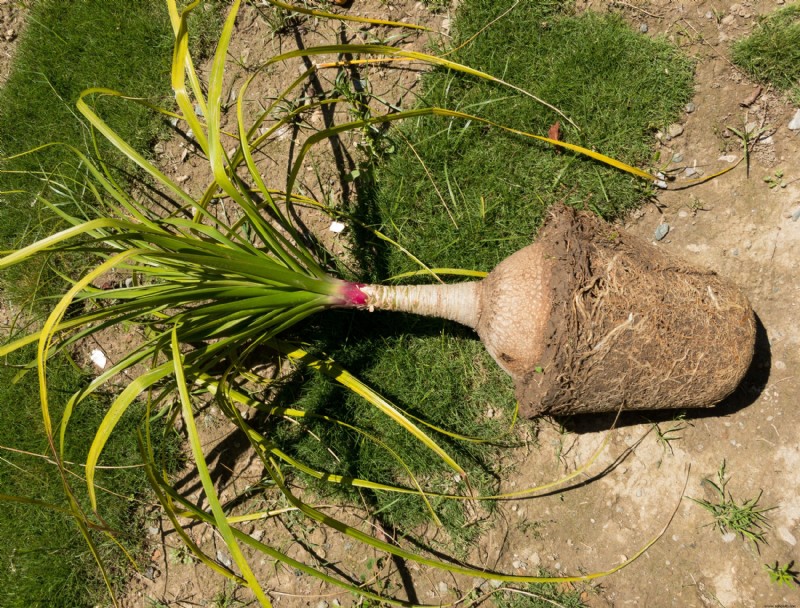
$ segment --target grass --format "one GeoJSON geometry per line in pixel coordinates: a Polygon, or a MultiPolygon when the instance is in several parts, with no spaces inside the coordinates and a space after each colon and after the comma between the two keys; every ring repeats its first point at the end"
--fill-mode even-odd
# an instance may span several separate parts
{"type": "MultiPolygon", "coordinates": [[[[92,86],[106,86],[162,105],[170,97],[169,74],[172,46],[172,33],[164,0],[84,2],[65,2],[58,0],[43,0],[32,4],[28,18],[28,27],[23,31],[8,80],[0,92],[0,158],[8,157],[54,141],[69,144],[93,156],[95,142],[92,130],[74,106],[81,91],[92,86]]],[[[58,146],[2,164],[2,168],[20,172],[3,174],[0,198],[0,248],[11,248],[55,231],[59,221],[40,204],[33,203],[36,194],[44,192],[52,196],[41,170],[80,179],[83,171],[64,147],[58,146]]],[[[136,150],[147,151],[156,138],[167,134],[163,121],[142,105],[101,98],[96,109],[120,127],[121,133],[136,150]]],[[[33,294],[51,294],[60,283],[51,275],[41,273],[41,265],[9,270],[2,283],[8,297],[20,302],[30,301],[33,294]]],[[[194,24],[198,46],[208,48],[219,28],[219,2],[209,2],[194,24]]],[[[131,170],[117,151],[99,136],[96,140],[100,156],[121,175],[131,170]]]]}
{"type": "Polygon", "coordinates": [[[756,80],[773,86],[780,91],[787,93],[795,105],[800,105],[800,5],[796,3],[780,9],[762,19],[752,34],[734,44],[732,50],[732,60],[756,80]]]}
{"type": "MultiPolygon", "coordinates": [[[[585,606],[581,598],[581,592],[570,586],[553,583],[546,583],[542,584],[531,584],[518,588],[502,588],[494,595],[494,599],[496,608],[551,608],[555,606],[561,608],[584,608],[585,606]]],[[[542,573],[543,577],[547,575],[546,571],[542,573]]]]}
{"type": "Polygon", "coordinates": [[[714,500],[690,498],[696,503],[708,511],[713,516],[713,525],[723,534],[734,532],[747,539],[757,548],[760,543],[765,543],[765,530],[770,527],[768,520],[764,514],[775,507],[764,508],[758,506],[761,496],[761,492],[757,497],[742,502],[738,504],[730,492],[725,490],[729,480],[726,476],[726,466],[724,460],[717,473],[717,483],[707,479],[704,481],[716,496],[714,500]]]}
{"type": "MultiPolygon", "coordinates": [[[[162,0],[85,2],[40,1],[33,3],[8,81],[0,91],[0,157],[9,156],[49,142],[61,141],[93,154],[91,130],[74,108],[78,93],[90,86],[104,85],[162,103],[170,93],[169,74],[172,33],[162,0]]],[[[38,606],[74,608],[98,604],[104,597],[103,581],[81,535],[69,515],[24,504],[0,502],[0,605],[9,607],[38,606]]],[[[59,221],[40,205],[31,203],[36,193],[47,190],[39,172],[42,168],[71,177],[83,173],[64,148],[55,147],[1,166],[21,173],[3,173],[0,200],[0,249],[18,246],[54,230],[59,221]]],[[[48,451],[42,425],[35,374],[28,374],[20,384],[13,384],[16,368],[0,367],[0,445],[41,455],[48,451]]],[[[3,450],[0,463],[2,494],[23,496],[66,508],[66,500],[57,467],[39,458],[3,450]]],[[[141,538],[136,517],[137,501],[149,486],[141,468],[101,472],[100,485],[112,487],[123,497],[102,494],[100,500],[107,523],[122,532],[118,541],[136,556],[141,538]]],[[[162,121],[138,105],[101,102],[99,109],[114,119],[130,142],[141,150],[147,150],[155,138],[165,133],[162,121]]],[[[107,408],[111,396],[102,394],[86,402],[71,423],[72,432],[65,459],[83,463],[95,432],[107,408]]],[[[127,414],[104,459],[105,464],[126,465],[140,461],[135,430],[143,412],[136,407],[127,414]]],[[[42,265],[29,265],[2,275],[3,295],[24,302],[53,289],[42,285],[42,265]]],[[[56,397],[53,406],[57,417],[67,397],[88,379],[64,358],[56,361],[48,374],[56,397]]],[[[95,533],[95,539],[115,581],[126,581],[129,565],[119,548],[104,536],[95,533]]],[[[217,7],[210,4],[211,10],[196,21],[197,43],[207,48],[218,27],[217,7]]],[[[112,147],[98,139],[100,153],[123,175],[126,171],[112,147]]],[[[8,360],[8,364],[28,363],[33,356],[30,349],[8,360]]],[[[85,499],[84,483],[74,478],[71,482],[81,500],[85,499]]]]}
{"type": "MultiPolygon", "coordinates": [[[[10,608],[76,608],[95,605],[105,599],[105,590],[96,565],[70,515],[47,508],[0,500],[0,605],[10,608]]],[[[19,496],[67,509],[68,505],[57,467],[40,456],[48,453],[40,411],[30,396],[38,394],[35,373],[28,373],[18,384],[12,381],[18,369],[3,366],[0,370],[0,400],[2,416],[0,428],[0,487],[4,495],[19,496]]],[[[121,532],[116,539],[133,555],[141,554],[143,536],[137,526],[137,511],[148,487],[142,468],[119,468],[101,470],[98,485],[113,489],[116,494],[101,493],[100,501],[107,525],[121,532]]],[[[98,396],[85,402],[72,423],[73,432],[66,447],[65,460],[74,463],[85,462],[87,450],[95,431],[107,408],[109,399],[98,396]]],[[[141,461],[136,442],[136,434],[144,408],[133,408],[125,417],[106,454],[103,464],[114,467],[135,465],[141,461]]],[[[59,419],[68,396],[86,383],[86,376],[63,356],[53,362],[51,380],[53,416],[59,419]]],[[[129,564],[117,545],[99,533],[95,537],[102,555],[118,584],[127,581],[129,564]]],[[[70,483],[85,506],[86,496],[81,465],[71,465],[67,468],[79,477],[70,477],[70,483]]],[[[25,364],[34,356],[30,350],[12,354],[10,364],[25,364]]],[[[176,461],[177,441],[158,442],[171,453],[170,460],[176,461]]]]}
{"type": "MultiPolygon", "coordinates": [[[[649,195],[646,187],[631,177],[582,158],[477,124],[426,116],[385,132],[382,147],[395,150],[380,163],[360,167],[360,202],[355,212],[431,267],[488,270],[511,253],[530,242],[549,204],[562,200],[613,217],[641,203],[649,195]]],[[[674,121],[691,94],[692,67],[670,44],[641,36],[615,16],[573,15],[567,2],[522,3],[450,58],[498,76],[557,105],[582,128],[579,132],[536,102],[498,86],[442,69],[426,75],[420,103],[454,108],[532,133],[543,134],[559,119],[565,139],[645,167],[652,159],[652,132],[674,121]]],[[[515,405],[512,385],[469,332],[454,324],[375,313],[367,318],[340,313],[341,322],[314,325],[306,336],[330,351],[335,359],[405,409],[453,431],[499,438],[510,424],[515,405]],[[332,336],[330,324],[344,328],[332,336]],[[495,412],[497,418],[487,421],[487,411],[495,412]]],[[[356,476],[397,475],[395,461],[343,431],[319,444],[313,436],[327,431],[310,422],[311,434],[297,428],[288,433],[285,449],[315,460],[321,468],[356,476]],[[323,449],[322,445],[338,445],[340,463],[323,449]]],[[[372,414],[359,398],[342,391],[325,378],[304,377],[295,394],[306,409],[359,421],[402,453],[413,469],[428,478],[438,475],[430,456],[399,442],[385,420],[372,414]]],[[[402,252],[364,234],[355,253],[366,269],[365,281],[378,281],[420,268],[402,252]]],[[[509,8],[512,2],[464,2],[454,21],[456,47],[509,8]]],[[[417,522],[426,516],[424,505],[412,496],[401,501],[374,492],[369,499],[388,522],[417,522]]],[[[479,528],[462,528],[464,514],[447,501],[448,514],[438,513],[457,543],[467,544],[479,528]]],[[[486,471],[491,452],[486,446],[469,444],[467,460],[486,491],[493,481],[486,471]]],[[[465,444],[455,441],[449,448],[462,451],[465,444]]]]}

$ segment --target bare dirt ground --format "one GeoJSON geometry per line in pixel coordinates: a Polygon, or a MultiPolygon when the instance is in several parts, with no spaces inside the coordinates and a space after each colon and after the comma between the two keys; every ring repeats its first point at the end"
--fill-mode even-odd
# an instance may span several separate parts
{"type": "MultiPolygon", "coordinates": [[[[677,422],[668,414],[624,416],[597,461],[567,489],[546,496],[503,503],[465,562],[513,574],[537,574],[540,568],[561,576],[604,571],[630,558],[669,523],[666,533],[636,561],[615,574],[575,585],[587,606],[766,608],[770,606],[800,606],[800,587],[774,585],[763,565],[800,561],[800,325],[800,284],[796,276],[800,249],[800,132],[786,128],[795,110],[784,98],[767,88],[754,100],[755,85],[728,61],[731,42],[750,33],[759,16],[777,9],[782,0],[601,2],[588,0],[588,9],[618,11],[646,36],[667,36],[696,61],[696,94],[679,125],[658,140],[665,172],[673,178],[669,188],[625,223],[632,231],[651,239],[662,223],[670,228],[658,245],[733,280],[747,292],[762,324],[754,366],[740,390],[725,403],[677,422]],[[713,528],[711,514],[686,497],[714,500],[711,481],[724,461],[730,479],[727,488],[739,504],[758,497],[770,525],[759,548],[734,533],[725,535],[713,528]],[[752,132],[749,179],[743,163],[724,175],[687,189],[693,180],[731,166],[743,157],[743,143],[729,127],[752,132]]],[[[483,605],[495,605],[498,587],[484,581],[450,576],[385,559],[317,525],[293,526],[292,513],[240,526],[244,531],[310,563],[336,560],[337,569],[357,580],[385,581],[387,594],[435,605],[485,597],[483,605]]],[[[148,517],[153,559],[133,578],[123,606],[148,606],[155,600],[174,607],[228,605],[253,599],[187,556],[173,530],[155,509],[148,517]]],[[[609,433],[609,418],[563,420],[540,426],[537,446],[508,453],[502,467],[505,491],[515,491],[557,478],[586,462],[609,433]]],[[[246,67],[301,41],[307,46],[331,39],[365,39],[393,32],[336,27],[308,20],[299,34],[276,34],[261,14],[247,7],[240,17],[230,56],[246,67]]],[[[232,438],[220,412],[211,407],[200,417],[210,461],[219,476],[224,498],[234,498],[261,479],[261,469],[240,439],[232,438]]],[[[264,558],[254,558],[252,566],[277,606],[359,606],[359,599],[264,558]]],[[[162,143],[155,151],[162,165],[191,191],[201,192],[208,174],[186,137],[162,143]]],[[[349,191],[342,174],[354,168],[353,140],[342,142],[337,162],[316,162],[320,169],[303,177],[303,186],[320,196],[340,201],[349,191]]],[[[448,12],[433,15],[418,2],[355,0],[349,13],[421,22],[440,32],[449,26],[448,12]]],[[[400,80],[384,80],[376,67],[368,77],[395,101],[409,102],[417,78],[413,67],[400,80]]],[[[188,531],[212,558],[228,565],[224,543],[208,529],[193,525],[188,531]]],[[[325,511],[373,534],[388,534],[353,508],[331,505],[325,511]]],[[[272,170],[284,164],[295,135],[285,132],[276,142],[272,170]]],[[[301,60],[280,68],[271,77],[282,83],[299,74],[301,60]]],[[[431,37],[427,34],[406,38],[408,48],[424,49],[431,37]]],[[[200,484],[189,468],[178,483],[185,491],[200,484]]],[[[253,96],[275,94],[263,83],[252,90],[253,96]]],[[[2,38],[6,20],[0,29],[0,63],[8,50],[2,38]]],[[[11,5],[0,0],[0,16],[8,20],[11,5]]],[[[309,119],[319,125],[336,118],[320,114],[309,119]]],[[[264,502],[265,511],[287,506],[264,502]]]]}

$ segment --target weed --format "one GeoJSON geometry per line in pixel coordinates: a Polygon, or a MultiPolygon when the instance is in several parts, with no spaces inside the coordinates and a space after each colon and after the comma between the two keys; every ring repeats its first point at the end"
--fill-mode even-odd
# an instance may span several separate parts
{"type": "Polygon", "coordinates": [[[788,92],[794,104],[800,104],[800,5],[793,4],[775,12],[763,19],[751,35],[735,44],[732,50],[732,60],[758,81],[771,84],[781,91],[788,92]]]}
{"type": "Polygon", "coordinates": [[[784,171],[781,169],[777,169],[772,175],[768,175],[763,178],[764,182],[768,185],[771,190],[778,187],[784,188],[788,185],[783,179],[784,175],[784,171]]]}
{"type": "Polygon", "coordinates": [[[800,579],[798,579],[798,572],[793,570],[794,561],[781,565],[776,561],[774,565],[764,564],[764,567],[768,574],[771,581],[777,585],[791,587],[794,585],[800,585],[800,579]]]}
{"type": "Polygon", "coordinates": [[[761,508],[757,505],[761,497],[761,491],[756,497],[738,504],[729,491],[726,494],[726,487],[729,481],[726,477],[726,464],[724,460],[717,473],[717,483],[705,478],[704,483],[715,494],[713,503],[711,500],[690,498],[713,515],[713,525],[719,529],[721,533],[734,532],[749,540],[757,550],[759,543],[766,543],[764,529],[771,527],[764,514],[776,507],[761,508]]]}
{"type": "Polygon", "coordinates": [[[746,175],[748,179],[750,175],[750,156],[754,147],[771,129],[771,127],[750,127],[749,129],[747,124],[742,129],[738,129],[728,125],[727,124],[726,129],[738,138],[739,138],[742,144],[743,153],[746,169],[746,175]]]}
{"type": "Polygon", "coordinates": [[[236,596],[240,587],[230,581],[226,581],[221,591],[214,595],[211,601],[210,608],[246,608],[246,607],[254,604],[254,601],[250,601],[246,602],[237,598],[236,596]]]}
{"type": "MultiPolygon", "coordinates": [[[[551,608],[555,606],[561,608],[583,608],[585,605],[581,598],[581,592],[572,587],[569,588],[565,586],[551,583],[543,584],[529,584],[523,587],[504,586],[497,589],[495,597],[495,605],[499,608],[551,608]]],[[[542,571],[540,576],[547,576],[548,572],[542,571]]]]}
{"type": "Polygon", "coordinates": [[[663,429],[659,423],[653,423],[653,428],[656,434],[657,440],[664,453],[668,451],[673,454],[672,442],[682,439],[679,433],[687,428],[692,424],[685,420],[685,413],[682,413],[673,420],[669,428],[663,429]]]}

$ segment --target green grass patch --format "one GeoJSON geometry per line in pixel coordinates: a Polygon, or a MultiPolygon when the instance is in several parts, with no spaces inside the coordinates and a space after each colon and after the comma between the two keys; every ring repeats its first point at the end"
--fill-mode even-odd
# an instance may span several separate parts
{"type": "MultiPolygon", "coordinates": [[[[161,0],[108,0],[101,2],[44,0],[33,3],[7,83],[0,91],[0,158],[11,156],[45,144],[57,142],[71,145],[94,157],[96,149],[118,177],[131,170],[118,152],[100,136],[96,136],[76,110],[75,103],[82,91],[91,87],[107,87],[169,107],[172,33],[165,2],[161,0]]],[[[41,172],[60,176],[54,181],[76,179],[80,185],[84,171],[64,146],[53,146],[34,154],[3,163],[0,168],[17,172],[0,175],[0,215],[0,248],[11,248],[53,232],[59,221],[36,200],[40,193],[62,206],[73,203],[60,197],[63,186],[52,188],[41,172]]],[[[96,110],[116,127],[120,135],[136,149],[146,153],[159,134],[165,133],[165,122],[149,109],[134,103],[108,98],[98,98],[96,110]]],[[[46,292],[39,267],[29,265],[10,271],[3,282],[8,296],[20,301],[28,300],[36,290],[46,292]]],[[[195,39],[200,48],[208,48],[219,28],[220,2],[211,2],[198,12],[194,23],[195,39]]]]}
{"type": "MultiPolygon", "coordinates": [[[[81,90],[100,85],[160,103],[170,98],[169,73],[172,50],[172,33],[164,0],[106,0],[99,2],[43,0],[33,3],[9,78],[0,92],[0,157],[7,157],[50,142],[65,142],[95,157],[93,134],[74,107],[81,90]]],[[[105,587],[89,550],[72,519],[55,511],[0,501],[0,605],[11,607],[83,607],[105,602],[105,587]]],[[[86,204],[69,189],[51,188],[40,172],[81,180],[83,171],[65,147],[51,147],[37,153],[1,164],[0,169],[17,171],[0,175],[0,249],[16,247],[57,230],[59,221],[36,200],[41,193],[60,205],[86,204]]],[[[35,373],[28,374],[20,384],[11,383],[17,370],[0,365],[0,445],[44,455],[49,451],[44,437],[35,373]]],[[[135,521],[136,499],[147,487],[143,472],[138,469],[103,470],[97,484],[114,489],[122,498],[102,493],[100,509],[107,523],[120,532],[119,542],[135,554],[142,539],[140,522],[135,521]]],[[[56,467],[41,459],[1,450],[0,485],[4,494],[22,496],[65,507],[65,494],[56,467]]],[[[151,111],[130,102],[99,100],[97,109],[136,148],[144,153],[164,130],[164,122],[151,111]]],[[[71,422],[66,460],[85,463],[87,450],[110,401],[96,397],[75,413],[71,422]]],[[[23,302],[51,290],[41,283],[50,277],[41,265],[33,264],[2,274],[3,295],[23,302]]],[[[139,461],[135,429],[143,412],[134,408],[113,438],[109,451],[104,453],[105,465],[125,465],[139,461]]],[[[48,369],[56,416],[69,395],[88,381],[73,365],[62,359],[48,369]]],[[[195,20],[195,44],[208,50],[218,34],[221,3],[210,2],[195,20]]],[[[113,577],[126,580],[129,565],[118,547],[103,535],[94,535],[113,577]]],[[[114,149],[99,137],[97,150],[119,178],[129,170],[114,149]]],[[[85,497],[85,483],[76,477],[69,481],[82,501],[85,497]]],[[[14,364],[28,363],[35,355],[31,350],[9,361],[14,364]]],[[[81,466],[71,466],[72,471],[82,474],[81,466]]]]}
{"type": "MultiPolygon", "coordinates": [[[[509,254],[530,242],[548,206],[559,200],[612,217],[640,204],[649,193],[647,184],[596,162],[473,122],[426,116],[381,136],[392,140],[381,148],[396,150],[381,165],[362,167],[358,211],[362,217],[432,267],[470,268],[488,271],[509,254]]],[[[517,129],[543,135],[560,120],[564,140],[592,148],[632,164],[648,167],[652,158],[652,132],[676,120],[692,92],[692,64],[671,45],[640,35],[615,15],[572,14],[567,3],[523,3],[449,58],[496,75],[553,103],[574,120],[581,130],[571,127],[554,112],[515,91],[440,69],[426,76],[420,103],[462,110],[517,129]]],[[[484,351],[472,332],[452,323],[389,314],[339,313],[346,318],[343,332],[333,336],[323,323],[311,331],[339,362],[406,410],[448,430],[485,437],[502,437],[513,416],[515,404],[511,382],[484,351]]],[[[310,377],[296,396],[307,409],[356,423],[391,445],[415,473],[441,490],[453,489],[452,479],[435,458],[407,440],[406,435],[362,401],[321,377],[310,377]]],[[[321,469],[357,477],[391,479],[405,476],[387,453],[344,429],[311,422],[291,431],[287,449],[315,463],[321,469]],[[322,446],[336,446],[338,461],[322,446]]],[[[367,270],[363,280],[379,281],[420,267],[401,251],[376,240],[367,231],[355,253],[367,270]]],[[[455,48],[512,6],[510,0],[498,2],[472,1],[463,3],[455,20],[455,48]]],[[[491,461],[493,453],[487,446],[443,439],[445,445],[469,471],[480,491],[492,490],[491,461]]],[[[426,515],[420,499],[375,493],[370,497],[376,510],[389,522],[403,522],[406,530],[426,515]]],[[[464,528],[460,504],[445,500],[439,515],[458,542],[467,542],[476,528],[464,528]]]]}
{"type": "Polygon", "coordinates": [[[779,10],[762,19],[751,35],[735,43],[732,49],[732,60],[759,82],[772,85],[781,91],[788,93],[794,105],[800,105],[800,4],[795,3],[779,10]]]}
{"type": "MultiPolygon", "coordinates": [[[[0,605],[10,608],[77,608],[93,606],[106,601],[105,587],[96,564],[70,515],[45,508],[0,500],[0,605]]],[[[17,384],[13,381],[18,369],[0,366],[0,486],[3,494],[37,500],[63,508],[69,508],[57,467],[43,458],[6,449],[20,450],[39,455],[50,455],[37,402],[38,384],[35,372],[26,374],[17,384]]],[[[149,485],[141,468],[101,469],[97,484],[116,493],[100,492],[100,509],[107,524],[120,532],[116,540],[133,555],[140,555],[144,537],[135,514],[149,485]]],[[[65,456],[69,470],[81,477],[69,476],[69,482],[84,508],[88,507],[82,466],[95,431],[106,411],[110,400],[100,397],[88,400],[71,418],[65,456]]],[[[142,406],[128,412],[104,455],[104,464],[113,467],[134,465],[141,461],[137,446],[136,433],[145,410],[142,406]]],[[[74,364],[62,357],[51,362],[49,370],[51,406],[55,424],[59,422],[66,400],[88,380],[74,364]]],[[[115,583],[125,583],[130,565],[117,545],[104,535],[95,532],[94,537],[115,583]]],[[[178,462],[177,438],[163,440],[163,434],[153,431],[160,450],[170,450],[168,461],[178,462]]],[[[32,360],[34,348],[10,356],[10,365],[22,365],[32,360]]]]}

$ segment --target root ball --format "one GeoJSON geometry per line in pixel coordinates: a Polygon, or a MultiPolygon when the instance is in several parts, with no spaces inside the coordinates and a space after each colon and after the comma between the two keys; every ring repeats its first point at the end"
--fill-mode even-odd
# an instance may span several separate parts
{"type": "Polygon", "coordinates": [[[749,367],[754,351],[756,326],[754,312],[740,289],[710,271],[698,269],[633,235],[594,216],[561,206],[555,208],[535,243],[505,260],[484,281],[477,331],[496,361],[513,377],[522,415],[569,414],[637,409],[712,407],[734,391],[749,367]]]}

